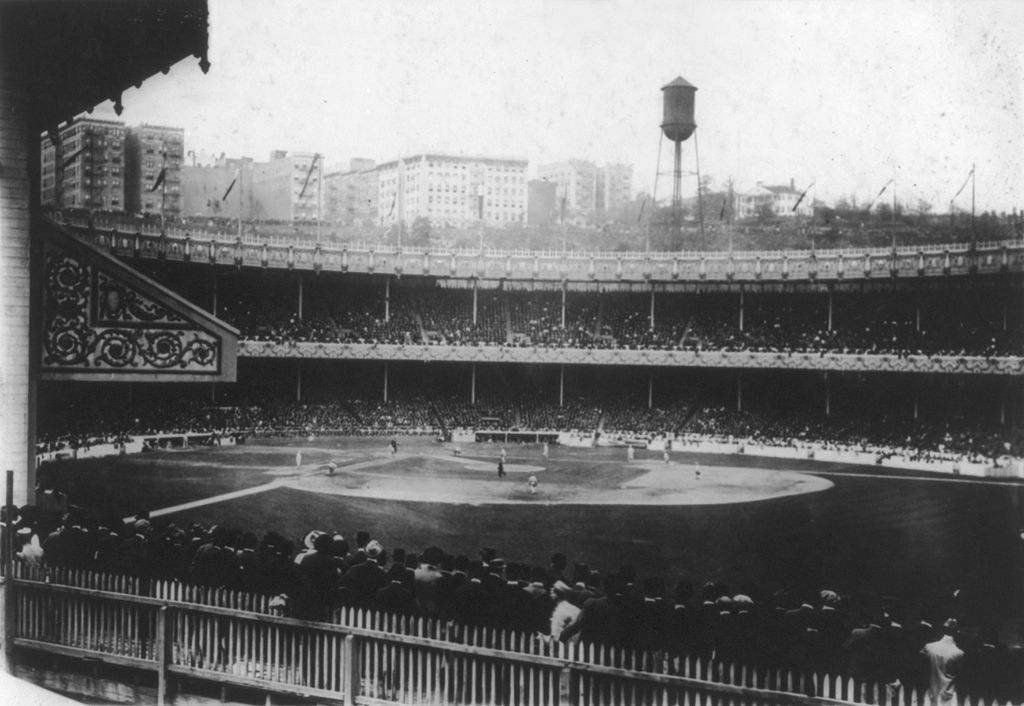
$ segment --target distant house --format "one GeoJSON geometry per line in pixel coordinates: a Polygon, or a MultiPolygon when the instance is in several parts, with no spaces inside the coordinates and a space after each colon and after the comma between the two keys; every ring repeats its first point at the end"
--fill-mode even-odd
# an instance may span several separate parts
{"type": "Polygon", "coordinates": [[[773,216],[782,218],[801,217],[811,217],[813,213],[813,199],[809,194],[800,200],[801,192],[795,188],[795,184],[792,179],[789,185],[765,185],[760,182],[751,190],[737,194],[737,219],[744,219],[755,218],[762,214],[765,206],[770,207],[773,216]]]}

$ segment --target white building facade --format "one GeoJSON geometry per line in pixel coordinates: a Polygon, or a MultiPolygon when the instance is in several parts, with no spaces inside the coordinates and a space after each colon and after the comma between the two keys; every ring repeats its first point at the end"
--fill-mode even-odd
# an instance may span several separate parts
{"type": "Polygon", "coordinates": [[[435,226],[449,225],[460,227],[481,222],[492,227],[525,223],[527,207],[527,159],[480,156],[461,156],[433,153],[425,153],[384,163],[377,167],[378,201],[378,223],[387,226],[403,221],[409,223],[419,217],[425,217],[435,226]]]}

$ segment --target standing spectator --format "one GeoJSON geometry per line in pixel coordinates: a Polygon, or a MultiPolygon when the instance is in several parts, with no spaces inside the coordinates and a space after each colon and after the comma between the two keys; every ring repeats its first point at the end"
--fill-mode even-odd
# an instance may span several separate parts
{"type": "Polygon", "coordinates": [[[298,616],[310,619],[323,619],[327,616],[329,608],[335,602],[338,584],[337,564],[333,553],[334,543],[331,535],[324,533],[317,535],[313,543],[313,550],[303,555],[301,563],[298,563],[299,595],[294,608],[298,616]]]}
{"type": "Polygon", "coordinates": [[[943,635],[939,640],[929,643],[920,652],[927,659],[929,677],[928,692],[934,704],[957,702],[957,678],[965,653],[955,644],[959,626],[956,619],[951,618],[946,620],[943,626],[943,635]]]}
{"type": "Polygon", "coordinates": [[[415,599],[422,614],[428,617],[435,617],[439,615],[441,602],[440,589],[444,576],[439,566],[443,559],[443,551],[437,547],[430,547],[424,551],[414,572],[415,599]]]}
{"type": "Polygon", "coordinates": [[[233,585],[238,572],[238,561],[234,552],[226,547],[230,534],[227,529],[221,526],[213,526],[209,533],[209,540],[198,549],[193,559],[190,569],[191,580],[195,583],[211,587],[224,587],[233,585]]]}
{"type": "Polygon", "coordinates": [[[350,604],[361,607],[368,607],[373,599],[375,593],[386,585],[388,581],[386,573],[379,563],[382,559],[384,548],[378,540],[370,540],[365,547],[365,560],[350,567],[348,571],[342,578],[340,584],[345,593],[345,601],[350,604]]]}
{"type": "Polygon", "coordinates": [[[376,591],[370,603],[370,607],[374,610],[396,615],[417,615],[417,607],[415,594],[408,588],[410,571],[402,564],[394,563],[387,572],[388,583],[376,591]]]}
{"type": "MultiPolygon", "coordinates": [[[[580,609],[568,599],[572,589],[562,581],[558,581],[552,586],[550,594],[554,605],[550,618],[549,633],[553,640],[560,640],[563,631],[578,619],[580,609]]],[[[579,635],[575,634],[566,641],[574,643],[579,641],[579,635]]]]}

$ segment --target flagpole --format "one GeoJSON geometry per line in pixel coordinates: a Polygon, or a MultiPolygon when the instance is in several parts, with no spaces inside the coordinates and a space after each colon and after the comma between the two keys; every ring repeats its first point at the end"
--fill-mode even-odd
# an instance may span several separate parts
{"type": "Polygon", "coordinates": [[[161,209],[160,213],[161,217],[161,233],[165,233],[165,213],[166,187],[167,149],[165,140],[162,145],[162,167],[163,179],[161,182],[161,209]]]}
{"type": "Polygon", "coordinates": [[[243,186],[242,169],[242,163],[240,162],[238,170],[238,193],[239,203],[238,226],[238,239],[241,240],[243,233],[243,205],[244,203],[242,193],[243,186]]]}
{"type": "Polygon", "coordinates": [[[896,250],[896,208],[897,204],[896,197],[896,186],[893,180],[893,194],[892,201],[893,199],[892,214],[892,232],[891,237],[893,250],[896,250]]]}
{"type": "Polygon", "coordinates": [[[971,177],[972,189],[972,203],[971,218],[972,242],[976,242],[975,219],[975,195],[976,165],[972,163],[971,177]]]}
{"type": "Polygon", "coordinates": [[[400,252],[402,245],[404,206],[404,162],[401,158],[399,161],[398,182],[398,224],[397,247],[400,252]]]}
{"type": "Polygon", "coordinates": [[[652,208],[648,215],[646,233],[646,252],[650,253],[651,218],[657,203],[657,194],[658,180],[660,173],[660,162],[664,136],[663,131],[659,129],[659,139],[658,154],[652,194],[651,198],[652,208]]]}
{"type": "Polygon", "coordinates": [[[695,128],[694,133],[695,156],[698,184],[698,203],[700,223],[701,240],[702,244],[706,242],[704,218],[702,189],[699,156],[699,143],[697,135],[697,131],[695,128]]]}
{"type": "Polygon", "coordinates": [[[322,188],[323,166],[322,158],[318,163],[318,206],[317,217],[316,238],[318,245],[321,237],[322,204],[322,188]]]}

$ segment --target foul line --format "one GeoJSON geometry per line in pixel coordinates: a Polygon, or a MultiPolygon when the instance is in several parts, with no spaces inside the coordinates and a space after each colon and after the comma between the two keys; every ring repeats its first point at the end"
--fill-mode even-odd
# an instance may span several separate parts
{"type": "MultiPolygon", "coordinates": [[[[151,511],[149,517],[154,518],[212,504],[272,490],[284,486],[284,481],[276,480],[266,484],[214,496],[199,500],[151,511]]],[[[127,522],[135,519],[134,515],[123,519],[127,522]]]]}

